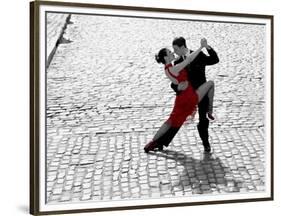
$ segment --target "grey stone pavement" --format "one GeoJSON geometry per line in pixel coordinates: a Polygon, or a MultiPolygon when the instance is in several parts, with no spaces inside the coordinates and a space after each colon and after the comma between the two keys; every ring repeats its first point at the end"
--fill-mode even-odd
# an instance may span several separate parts
{"type": "Polygon", "coordinates": [[[265,155],[264,124],[265,104],[264,100],[265,46],[265,26],[254,25],[190,21],[183,21],[110,17],[103,17],[80,15],[71,15],[72,24],[68,25],[64,35],[71,43],[60,44],[47,71],[47,203],[61,203],[79,201],[119,200],[187,196],[202,194],[220,194],[260,192],[265,190],[265,155]],[[185,123],[169,147],[160,152],[144,153],[143,147],[150,140],[171,111],[175,96],[163,71],[163,67],[155,62],[154,55],[163,46],[171,47],[172,38],[181,35],[187,38],[188,46],[194,49],[198,47],[200,38],[204,36],[219,54],[220,63],[207,68],[207,77],[214,80],[216,85],[214,111],[217,117],[216,121],[210,124],[210,141],[214,152],[208,155],[204,154],[200,139],[196,129],[197,115],[193,122],[185,123]]]}
{"type": "Polygon", "coordinates": [[[46,39],[48,63],[50,62],[56,50],[58,40],[64,32],[64,30],[67,24],[67,20],[70,15],[69,14],[53,13],[46,13],[46,23],[47,37],[46,39]]]}

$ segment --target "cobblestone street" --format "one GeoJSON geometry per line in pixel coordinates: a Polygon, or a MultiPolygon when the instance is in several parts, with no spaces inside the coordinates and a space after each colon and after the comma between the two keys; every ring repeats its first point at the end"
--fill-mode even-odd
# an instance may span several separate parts
{"type": "Polygon", "coordinates": [[[264,191],[265,187],[265,100],[264,76],[265,72],[265,26],[259,25],[192,21],[184,21],[79,15],[72,14],[64,34],[67,42],[59,45],[47,70],[47,203],[99,200],[115,200],[191,196],[195,194],[222,194],[264,191]],[[149,142],[163,122],[168,118],[173,106],[175,95],[163,71],[163,66],[156,63],[154,56],[162,46],[171,48],[172,39],[177,36],[184,36],[187,40],[187,46],[193,49],[199,48],[200,37],[206,37],[209,43],[218,53],[220,60],[218,64],[206,68],[207,78],[215,81],[214,112],[217,120],[210,124],[209,133],[213,153],[209,155],[204,153],[196,126],[198,119],[197,114],[194,121],[183,126],[168,148],[146,154],[143,150],[144,145],[149,142]]]}

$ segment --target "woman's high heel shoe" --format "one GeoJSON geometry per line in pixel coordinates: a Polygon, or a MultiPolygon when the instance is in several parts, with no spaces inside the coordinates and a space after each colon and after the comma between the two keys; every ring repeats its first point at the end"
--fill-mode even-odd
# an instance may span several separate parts
{"type": "Polygon", "coordinates": [[[157,146],[158,148],[157,143],[156,141],[151,141],[144,147],[144,151],[147,153],[152,150],[154,150],[157,146]]]}

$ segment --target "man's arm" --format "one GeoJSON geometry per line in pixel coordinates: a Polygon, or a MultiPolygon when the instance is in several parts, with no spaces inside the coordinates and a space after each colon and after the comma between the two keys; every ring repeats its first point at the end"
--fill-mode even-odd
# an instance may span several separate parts
{"type": "Polygon", "coordinates": [[[173,83],[171,83],[171,87],[177,94],[181,91],[178,90],[178,85],[177,85],[173,83]]]}
{"type": "Polygon", "coordinates": [[[209,55],[210,56],[208,56],[204,54],[203,53],[204,59],[204,63],[207,65],[213,65],[218,63],[219,61],[219,59],[217,54],[214,49],[210,46],[209,45],[206,49],[209,55]]]}

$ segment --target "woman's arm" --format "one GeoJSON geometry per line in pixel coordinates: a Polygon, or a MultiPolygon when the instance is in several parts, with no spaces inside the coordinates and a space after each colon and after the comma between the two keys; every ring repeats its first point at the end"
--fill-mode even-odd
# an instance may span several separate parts
{"type": "Polygon", "coordinates": [[[178,76],[179,72],[183,69],[195,59],[201,51],[204,46],[205,48],[206,39],[201,39],[201,44],[199,48],[194,52],[189,55],[184,61],[170,68],[170,71],[173,75],[178,76]]]}
{"type": "Polygon", "coordinates": [[[195,59],[200,52],[203,47],[198,48],[195,52],[194,52],[187,57],[184,61],[172,67],[170,67],[170,71],[173,75],[178,76],[180,71],[183,69],[190,63],[195,59]]]}

